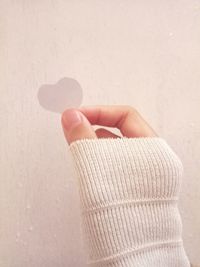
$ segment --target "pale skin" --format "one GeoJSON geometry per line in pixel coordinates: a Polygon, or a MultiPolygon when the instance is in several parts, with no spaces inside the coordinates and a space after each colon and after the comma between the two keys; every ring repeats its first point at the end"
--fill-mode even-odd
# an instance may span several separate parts
{"type": "Polygon", "coordinates": [[[131,138],[132,137],[157,137],[158,135],[139,113],[134,107],[126,105],[96,105],[94,106],[83,106],[77,109],[73,108],[65,110],[61,117],[61,121],[65,137],[69,145],[76,140],[87,139],[107,138],[111,137],[116,138],[121,138],[121,137],[103,128],[99,128],[95,131],[92,125],[106,126],[107,127],[118,128],[123,136],[131,138]]]}

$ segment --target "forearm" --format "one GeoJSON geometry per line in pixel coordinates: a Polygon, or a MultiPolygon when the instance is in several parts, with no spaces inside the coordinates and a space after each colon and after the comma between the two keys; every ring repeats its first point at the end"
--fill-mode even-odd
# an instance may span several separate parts
{"type": "Polygon", "coordinates": [[[164,139],[156,137],[152,138],[123,138],[113,139],[100,139],[80,140],[71,144],[70,147],[76,167],[80,196],[82,216],[82,223],[86,245],[88,253],[88,265],[99,267],[123,267],[127,266],[142,267],[160,266],[167,267],[189,267],[190,265],[182,243],[182,223],[177,204],[183,169],[182,163],[178,157],[167,144],[164,139]]]}

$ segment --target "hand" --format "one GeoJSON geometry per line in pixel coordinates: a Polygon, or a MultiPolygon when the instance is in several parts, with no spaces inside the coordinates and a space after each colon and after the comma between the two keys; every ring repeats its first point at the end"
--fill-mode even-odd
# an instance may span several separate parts
{"type": "Polygon", "coordinates": [[[80,139],[101,138],[107,138],[111,137],[116,138],[121,138],[121,137],[103,128],[100,128],[95,131],[92,125],[99,125],[118,128],[122,134],[122,136],[131,137],[154,137],[158,135],[155,132],[140,115],[137,110],[130,106],[124,105],[114,105],[110,106],[104,105],[98,105],[94,106],[84,106],[77,109],[73,108],[65,110],[62,115],[61,120],[62,125],[65,137],[68,143],[70,144],[75,141],[80,139]]]}

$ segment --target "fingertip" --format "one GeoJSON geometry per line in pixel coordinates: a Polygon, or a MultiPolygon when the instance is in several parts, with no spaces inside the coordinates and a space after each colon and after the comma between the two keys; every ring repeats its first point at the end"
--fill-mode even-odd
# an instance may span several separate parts
{"type": "Polygon", "coordinates": [[[70,144],[74,141],[79,140],[85,138],[97,138],[96,134],[90,123],[87,119],[81,112],[76,109],[72,108],[74,109],[68,109],[63,112],[61,116],[61,121],[65,137],[68,143],[69,144],[70,144]]]}

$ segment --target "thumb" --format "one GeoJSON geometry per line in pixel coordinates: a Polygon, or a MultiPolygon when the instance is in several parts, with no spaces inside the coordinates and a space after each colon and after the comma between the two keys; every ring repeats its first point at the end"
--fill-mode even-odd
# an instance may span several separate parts
{"type": "Polygon", "coordinates": [[[63,112],[62,114],[61,121],[65,137],[68,143],[69,144],[70,144],[74,141],[85,138],[97,138],[97,136],[92,126],[86,117],[79,111],[73,108],[72,109],[68,109],[63,112]]]}

